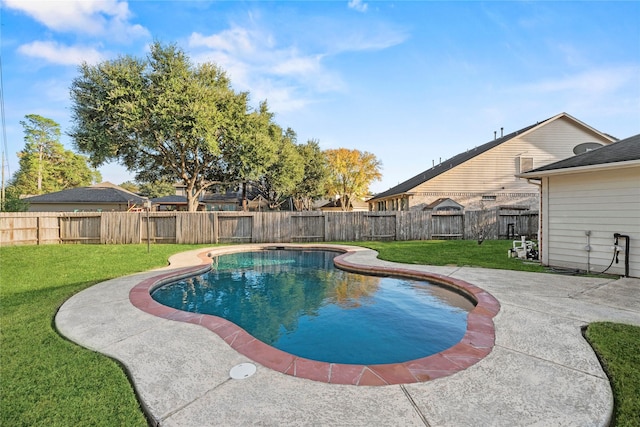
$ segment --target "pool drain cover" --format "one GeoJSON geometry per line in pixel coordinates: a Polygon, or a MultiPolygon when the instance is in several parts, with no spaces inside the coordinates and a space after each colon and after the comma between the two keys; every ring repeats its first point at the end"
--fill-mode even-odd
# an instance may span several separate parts
{"type": "Polygon", "coordinates": [[[257,368],[254,364],[248,363],[243,363],[233,367],[230,371],[230,377],[233,379],[244,379],[251,376],[255,373],[257,368]]]}

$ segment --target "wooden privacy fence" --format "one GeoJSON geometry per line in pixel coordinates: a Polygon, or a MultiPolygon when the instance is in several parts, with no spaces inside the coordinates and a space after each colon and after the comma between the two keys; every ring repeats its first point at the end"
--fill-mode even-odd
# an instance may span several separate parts
{"type": "Polygon", "coordinates": [[[0,245],[85,243],[104,244],[122,244],[150,242],[160,243],[206,244],[211,243],[274,243],[342,241],[393,240],[476,239],[480,233],[487,239],[514,237],[521,235],[535,236],[537,232],[537,213],[503,215],[497,210],[449,214],[434,214],[422,211],[364,212],[153,212],[130,213],[126,212],[30,213],[0,213],[0,245]]]}

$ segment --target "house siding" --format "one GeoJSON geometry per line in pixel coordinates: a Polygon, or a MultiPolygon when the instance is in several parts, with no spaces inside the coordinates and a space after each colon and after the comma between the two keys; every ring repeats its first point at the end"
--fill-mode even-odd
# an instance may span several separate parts
{"type": "MultiPolygon", "coordinates": [[[[543,223],[542,261],[547,265],[601,272],[610,264],[613,257],[614,232],[630,236],[630,276],[640,277],[640,197],[640,167],[636,167],[548,176],[544,178],[542,191],[545,196],[544,212],[542,213],[543,223]],[[588,242],[591,248],[590,253],[585,249],[588,242]],[[591,236],[585,235],[588,230],[591,236]]],[[[620,253],[618,264],[614,263],[607,273],[624,275],[624,254],[620,253]]],[[[625,242],[622,238],[619,244],[624,247],[625,242]]]]}

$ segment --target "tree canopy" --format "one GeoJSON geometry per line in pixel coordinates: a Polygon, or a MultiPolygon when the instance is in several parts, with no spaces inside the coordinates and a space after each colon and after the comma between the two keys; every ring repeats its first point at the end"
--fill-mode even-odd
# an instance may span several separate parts
{"type": "Polygon", "coordinates": [[[309,140],[306,144],[296,145],[303,162],[303,178],[295,188],[292,193],[295,205],[297,210],[311,210],[313,201],[323,197],[325,193],[328,176],[327,158],[324,152],[320,149],[319,142],[315,140],[309,140]]]}
{"type": "Polygon", "coordinates": [[[14,175],[10,184],[16,194],[29,195],[36,195],[63,190],[69,188],[87,186],[101,179],[100,173],[88,165],[87,158],[67,149],[59,142],[60,134],[60,125],[52,120],[35,114],[25,115],[25,120],[20,122],[24,128],[25,147],[18,153],[19,161],[19,168],[14,175]]]}
{"type": "Polygon", "coordinates": [[[143,59],[127,56],[95,65],[82,64],[71,88],[73,129],[70,133],[77,148],[88,156],[95,167],[116,160],[133,172],[138,183],[180,183],[185,186],[189,211],[196,211],[200,197],[207,189],[215,186],[243,188],[243,205],[246,209],[246,184],[253,183],[276,210],[289,196],[295,199],[298,209],[309,209],[312,200],[320,197],[325,190],[349,200],[367,193],[369,184],[380,177],[380,162],[370,153],[344,149],[332,150],[322,153],[316,141],[310,141],[305,145],[297,145],[295,132],[289,128],[285,133],[274,121],[265,100],[255,110],[249,107],[249,93],[235,92],[224,70],[212,63],[192,64],[184,52],[175,45],[164,46],[158,42],[152,44],[149,55],[143,59]]]}
{"type": "Polygon", "coordinates": [[[289,129],[283,134],[279,127],[274,132],[273,137],[276,144],[276,160],[270,165],[257,183],[258,190],[268,202],[270,209],[278,209],[293,193],[304,177],[304,163],[301,155],[297,148],[296,141],[296,135],[294,131],[289,129]]]}
{"type": "Polygon", "coordinates": [[[380,171],[381,163],[372,153],[342,148],[330,149],[325,151],[329,168],[329,175],[327,185],[327,194],[340,196],[342,210],[348,210],[351,206],[352,201],[359,197],[368,195],[369,191],[369,186],[373,181],[381,179],[382,175],[380,171]]]}
{"type": "Polygon", "coordinates": [[[234,167],[251,175],[222,154],[243,150],[245,145],[262,138],[263,127],[258,124],[265,114],[261,111],[251,112],[247,105],[248,94],[234,92],[224,71],[213,63],[193,65],[182,50],[174,45],[164,46],[157,42],[152,45],[147,59],[140,59],[127,56],[93,66],[85,63],[80,68],[80,76],[74,80],[71,86],[73,130],[70,134],[79,150],[88,154],[95,166],[114,160],[121,162],[127,169],[136,173],[136,180],[140,182],[170,181],[183,183],[186,187],[189,210],[196,211],[199,196],[209,187],[225,179],[234,167]]]}
{"type": "Polygon", "coordinates": [[[167,196],[175,195],[176,191],[175,187],[171,182],[163,181],[156,181],[152,182],[140,183],[138,190],[139,194],[146,197],[151,198],[155,198],[167,196]]]}

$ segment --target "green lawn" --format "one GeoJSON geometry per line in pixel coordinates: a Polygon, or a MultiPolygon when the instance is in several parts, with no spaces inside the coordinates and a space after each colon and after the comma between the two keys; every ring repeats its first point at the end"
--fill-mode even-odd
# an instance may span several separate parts
{"type": "Polygon", "coordinates": [[[54,316],[59,306],[73,294],[94,284],[109,279],[166,265],[168,256],[174,253],[194,248],[194,246],[166,245],[153,246],[149,255],[145,245],[50,245],[38,246],[0,247],[0,361],[0,426],[146,426],[147,422],[141,411],[131,386],[121,367],[111,359],[80,347],[62,338],[54,329],[54,316]]]}
{"type": "Polygon", "coordinates": [[[598,355],[610,379],[615,399],[614,420],[613,425],[623,427],[640,426],[640,327],[636,326],[617,324],[606,322],[590,324],[584,334],[598,355]]]}
{"type": "Polygon", "coordinates": [[[469,266],[534,272],[544,272],[545,268],[536,263],[508,257],[507,253],[511,246],[511,241],[499,240],[488,240],[479,245],[477,241],[447,240],[433,240],[431,241],[400,241],[378,242],[355,242],[350,244],[367,247],[379,251],[379,258],[390,261],[412,264],[447,265],[469,266]]]}
{"type": "MultiPolygon", "coordinates": [[[[61,304],[72,295],[98,282],[164,265],[171,254],[196,248],[192,245],[153,245],[148,255],[146,245],[51,245],[34,246],[0,247],[0,426],[80,426],[147,425],[130,383],[120,365],[107,357],[80,347],[62,338],[54,329],[54,316],[61,304]]],[[[543,267],[507,257],[509,241],[485,241],[481,246],[473,241],[424,241],[420,242],[369,242],[363,244],[380,252],[381,258],[404,263],[446,265],[468,265],[516,270],[543,271],[543,267]]],[[[597,345],[598,335],[590,328],[587,335],[597,348],[613,380],[618,426],[629,426],[638,420],[638,388],[640,372],[638,368],[638,328],[616,325],[626,331],[619,339],[609,339],[609,331],[603,334],[605,338],[597,345]],[[629,406],[631,411],[619,411],[629,406]],[[630,388],[625,384],[636,384],[630,388]]]]}

